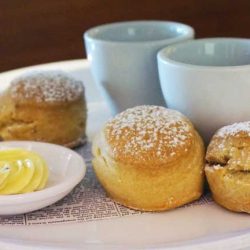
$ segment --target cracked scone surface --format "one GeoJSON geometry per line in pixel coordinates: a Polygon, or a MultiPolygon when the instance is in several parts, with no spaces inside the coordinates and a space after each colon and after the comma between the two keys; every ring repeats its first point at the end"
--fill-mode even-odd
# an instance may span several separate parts
{"type": "Polygon", "coordinates": [[[180,113],[176,111],[156,106],[140,106],[127,110],[119,114],[107,123],[94,139],[93,146],[93,166],[96,174],[100,182],[109,195],[117,202],[128,207],[139,210],[150,211],[156,211],[172,209],[197,199],[201,196],[203,187],[204,167],[204,148],[203,143],[200,137],[189,120],[180,113]]]}
{"type": "Polygon", "coordinates": [[[85,136],[86,116],[86,107],[83,83],[74,79],[65,73],[56,71],[43,71],[39,72],[30,72],[13,80],[7,90],[0,95],[0,136],[2,140],[27,140],[42,141],[59,144],[71,147],[76,146],[81,143],[85,136]]]}
{"type": "Polygon", "coordinates": [[[214,199],[220,205],[232,211],[250,213],[250,122],[241,122],[226,126],[217,131],[210,143],[206,155],[206,161],[207,161],[205,169],[206,176],[214,199]]]}

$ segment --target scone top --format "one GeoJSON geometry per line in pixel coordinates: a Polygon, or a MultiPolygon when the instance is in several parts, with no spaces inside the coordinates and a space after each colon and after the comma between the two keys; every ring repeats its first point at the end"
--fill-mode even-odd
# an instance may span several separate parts
{"type": "Polygon", "coordinates": [[[12,81],[10,85],[9,92],[12,98],[18,103],[27,104],[32,103],[43,104],[41,103],[50,104],[65,103],[74,101],[78,99],[83,95],[84,91],[82,82],[76,80],[63,72],[57,71],[42,71],[40,72],[34,72],[26,74],[17,78],[12,81]]]}
{"type": "Polygon", "coordinates": [[[246,171],[250,170],[250,122],[249,121],[245,122],[235,123],[231,125],[225,126],[218,130],[213,137],[208,147],[206,155],[206,159],[210,166],[223,166],[233,170],[246,170],[246,171]]]}
{"type": "Polygon", "coordinates": [[[194,129],[190,121],[180,113],[176,111],[157,106],[137,106],[137,107],[129,109],[119,114],[107,123],[104,131],[105,133],[105,137],[109,145],[112,156],[116,160],[125,164],[153,165],[158,164],[164,164],[176,160],[182,155],[186,155],[188,152],[193,142],[194,134],[194,129]]]}

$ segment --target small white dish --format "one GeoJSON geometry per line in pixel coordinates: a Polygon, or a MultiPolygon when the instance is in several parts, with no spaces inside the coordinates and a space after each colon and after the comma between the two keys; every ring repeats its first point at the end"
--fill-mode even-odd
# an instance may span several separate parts
{"type": "Polygon", "coordinates": [[[0,142],[0,149],[13,148],[22,148],[35,151],[44,158],[49,168],[49,175],[48,182],[45,188],[42,190],[30,193],[13,195],[0,195],[0,215],[11,215],[25,213],[40,209],[52,204],[66,196],[84,177],[86,170],[86,166],[82,157],[75,152],[67,148],[57,145],[47,143],[27,141],[13,141],[9,142],[0,142]]]}

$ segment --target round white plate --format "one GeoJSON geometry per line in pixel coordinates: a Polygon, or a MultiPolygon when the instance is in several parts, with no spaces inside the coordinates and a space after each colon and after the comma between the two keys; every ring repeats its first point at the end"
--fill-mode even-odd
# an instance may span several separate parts
{"type": "MultiPolygon", "coordinates": [[[[201,206],[187,207],[167,212],[157,213],[148,213],[126,217],[88,222],[64,224],[50,225],[18,226],[0,226],[0,249],[16,249],[20,250],[25,249],[143,249],[233,249],[250,249],[250,216],[246,214],[242,214],[232,213],[212,203],[201,206]]],[[[94,134],[110,116],[109,110],[94,85],[90,72],[88,63],[84,60],[75,60],[36,66],[31,69],[59,69],[67,71],[83,81],[85,85],[88,104],[88,119],[87,134],[91,140],[94,134]]],[[[9,80],[27,69],[21,69],[0,74],[0,87],[3,82],[8,84],[9,80]]]]}
{"type": "Polygon", "coordinates": [[[37,142],[23,141],[16,142],[0,142],[0,149],[22,148],[36,152],[44,158],[49,168],[49,175],[48,182],[45,188],[42,190],[30,193],[13,195],[0,195],[0,215],[12,215],[30,212],[50,205],[61,199],[65,196],[81,181],[84,176],[86,171],[86,167],[82,157],[75,152],[67,148],[53,144],[37,142]]]}

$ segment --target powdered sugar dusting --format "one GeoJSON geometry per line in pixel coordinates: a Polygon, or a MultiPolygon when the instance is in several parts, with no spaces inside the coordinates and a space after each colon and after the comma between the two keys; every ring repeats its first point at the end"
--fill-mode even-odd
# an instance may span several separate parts
{"type": "Polygon", "coordinates": [[[250,121],[245,121],[247,122],[234,123],[234,124],[223,127],[219,130],[218,129],[217,135],[221,137],[228,136],[237,136],[235,137],[241,136],[239,135],[243,133],[247,136],[250,136],[250,121]]]}
{"type": "Polygon", "coordinates": [[[143,158],[155,157],[158,158],[167,156],[170,157],[175,157],[175,149],[182,146],[184,150],[187,146],[187,142],[192,136],[190,123],[179,112],[162,107],[154,106],[139,106],[134,108],[126,110],[107,123],[106,128],[106,133],[113,147],[114,154],[132,155],[143,158]]]}
{"type": "Polygon", "coordinates": [[[215,171],[224,169],[224,167],[219,164],[215,164],[211,166],[210,165],[206,165],[205,168],[206,171],[213,172],[215,171]]]}
{"type": "Polygon", "coordinates": [[[11,86],[10,89],[12,98],[24,99],[28,100],[31,99],[37,102],[53,102],[72,101],[78,98],[83,92],[83,86],[82,82],[74,79],[65,73],[58,71],[43,71],[39,72],[33,72],[29,74],[26,74],[17,78],[11,82],[11,86]]]}

